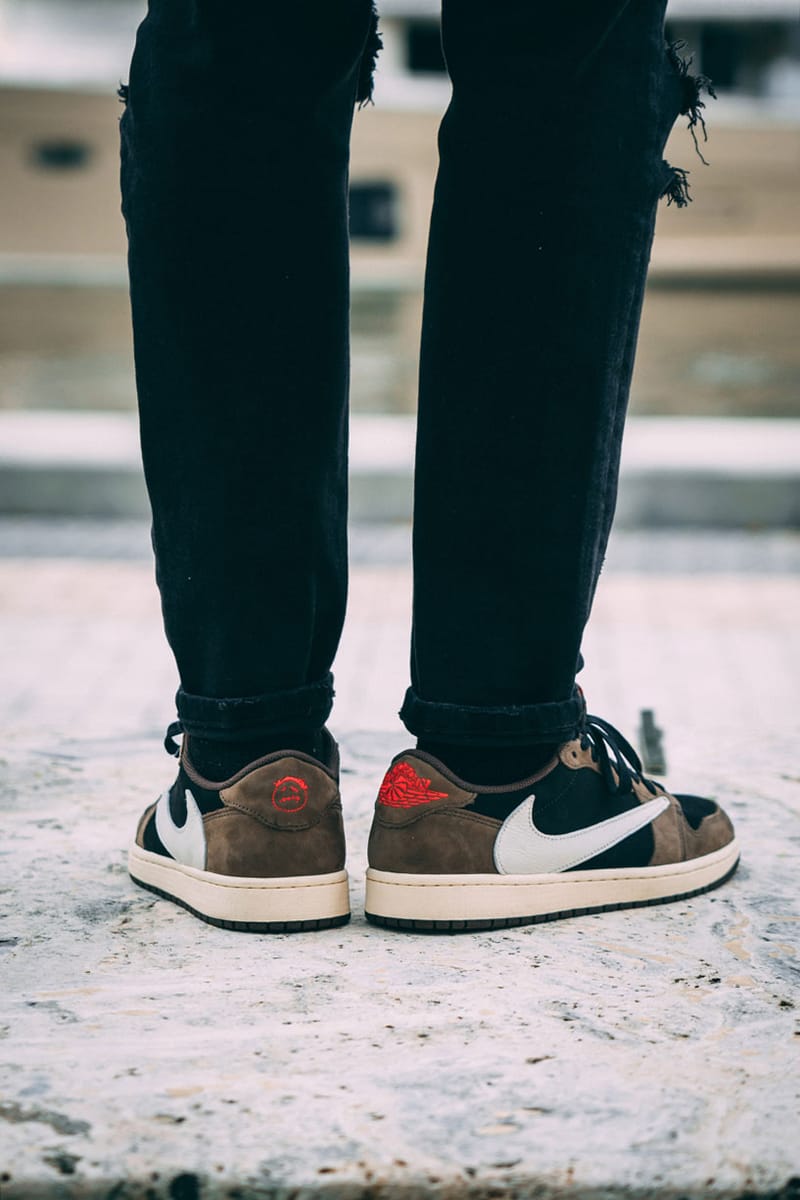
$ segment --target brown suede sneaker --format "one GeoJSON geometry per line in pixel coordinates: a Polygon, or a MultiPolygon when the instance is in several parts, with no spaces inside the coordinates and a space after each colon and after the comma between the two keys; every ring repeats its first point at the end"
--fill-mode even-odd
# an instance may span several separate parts
{"type": "Polygon", "coordinates": [[[199,776],[183,752],[176,782],[143,813],[129,857],[129,872],[135,883],[176,902],[205,921],[223,927],[256,932],[287,932],[328,928],[347,923],[350,913],[341,802],[338,785],[338,749],[328,733],[326,763],[300,752],[280,751],[255,761],[225,782],[210,782],[199,776]]]}
{"type": "Polygon", "coordinates": [[[641,774],[641,763],[630,745],[607,722],[587,716],[580,737],[563,745],[552,761],[532,777],[505,788],[477,787],[455,777],[442,762],[416,749],[395,758],[381,785],[369,841],[366,895],[366,918],[376,924],[408,930],[452,932],[520,925],[598,911],[660,903],[699,894],[722,883],[737,869],[739,850],[730,820],[714,801],[686,795],[675,796],[641,774]]]}

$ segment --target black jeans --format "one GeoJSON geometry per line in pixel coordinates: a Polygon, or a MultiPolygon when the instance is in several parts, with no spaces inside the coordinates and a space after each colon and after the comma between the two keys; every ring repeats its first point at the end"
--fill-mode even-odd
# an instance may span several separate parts
{"type": "MultiPolygon", "coordinates": [[[[693,82],[663,42],[663,0],[570,0],[547,6],[526,1],[443,0],[443,44],[454,93],[440,129],[440,153],[425,283],[415,495],[412,681],[400,714],[412,734],[494,747],[570,738],[583,713],[574,675],[614,510],[622,432],[657,200],[666,193],[681,203],[683,175],[662,161],[663,144],[678,113],[689,111],[693,82]]],[[[348,351],[348,155],[354,105],[368,97],[377,39],[372,0],[306,0],[301,4],[256,0],[151,0],[134,52],[121,127],[123,210],[126,218],[142,442],[166,632],[180,671],[179,716],[190,735],[233,741],[321,727],[333,702],[331,669],[345,611],[348,351]]]]}

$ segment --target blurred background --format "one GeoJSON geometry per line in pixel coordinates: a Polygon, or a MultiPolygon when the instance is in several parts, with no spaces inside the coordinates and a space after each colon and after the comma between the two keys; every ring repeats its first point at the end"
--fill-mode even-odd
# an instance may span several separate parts
{"type": "MultiPolygon", "coordinates": [[[[796,0],[669,0],[667,37],[683,40],[694,71],[712,76],[720,98],[709,103],[708,167],[697,157],[683,118],[673,131],[666,157],[690,171],[693,203],[684,211],[661,204],[632,395],[617,528],[793,531],[800,523],[800,205],[800,24],[796,0]]],[[[126,79],[136,26],[144,14],[144,0],[0,0],[0,553],[35,552],[39,536],[51,547],[55,520],[106,521],[145,520],[147,512],[138,459],[124,232],[118,196],[118,83],[126,79]],[[47,535],[35,521],[49,519],[47,535]]],[[[355,115],[352,163],[353,515],[356,523],[409,523],[413,422],[425,239],[436,163],[436,130],[450,93],[439,44],[438,0],[381,0],[384,47],[376,76],[375,103],[355,115]]]]}

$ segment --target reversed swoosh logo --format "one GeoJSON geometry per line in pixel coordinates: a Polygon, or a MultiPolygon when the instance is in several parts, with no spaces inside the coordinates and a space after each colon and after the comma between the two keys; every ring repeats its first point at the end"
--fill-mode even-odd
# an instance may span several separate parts
{"type": "Polygon", "coordinates": [[[203,870],[206,862],[206,840],[202,815],[190,790],[185,790],[186,820],[183,826],[177,826],[172,817],[170,809],[170,792],[168,788],[159,798],[155,812],[155,823],[158,836],[165,848],[178,863],[203,870]]]}
{"type": "Polygon", "coordinates": [[[494,850],[495,865],[501,874],[545,874],[563,872],[591,859],[619,843],[651,822],[669,807],[669,800],[665,795],[594,825],[559,835],[545,834],[535,826],[533,812],[536,795],[531,795],[516,808],[504,822],[496,838],[494,850]]]}

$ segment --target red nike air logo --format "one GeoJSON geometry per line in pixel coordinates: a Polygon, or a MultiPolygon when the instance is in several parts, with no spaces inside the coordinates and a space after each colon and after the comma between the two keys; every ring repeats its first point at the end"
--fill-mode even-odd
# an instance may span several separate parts
{"type": "Polygon", "coordinates": [[[408,763],[400,762],[389,769],[379,790],[379,803],[386,806],[400,808],[408,808],[438,800],[447,798],[448,793],[431,790],[431,780],[420,776],[408,763]]]}

